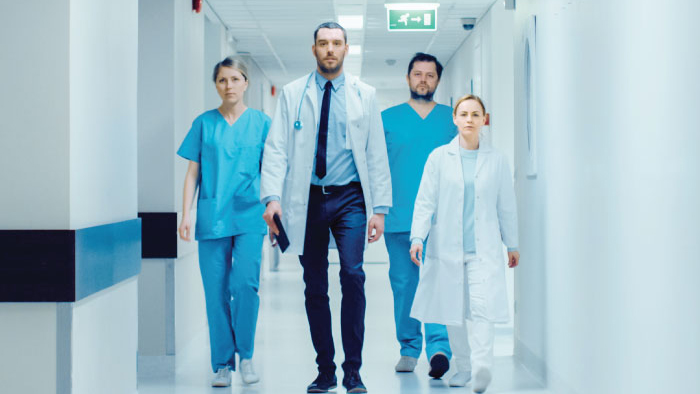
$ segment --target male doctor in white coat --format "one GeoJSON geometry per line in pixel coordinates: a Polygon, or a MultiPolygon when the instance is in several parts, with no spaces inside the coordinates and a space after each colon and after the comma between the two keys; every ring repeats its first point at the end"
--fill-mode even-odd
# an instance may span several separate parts
{"type": "Polygon", "coordinates": [[[264,218],[274,234],[280,233],[272,217],[279,215],[290,242],[287,252],[300,255],[305,285],[305,303],[319,374],[306,390],[310,393],[326,392],[337,386],[328,292],[328,257],[329,229],[334,235],[340,258],[340,279],[342,292],[341,313],[341,329],[345,360],[342,365],[344,372],[343,384],[350,393],[367,392],[359,374],[364,333],[365,298],[364,289],[363,253],[367,242],[375,242],[382,236],[385,216],[392,203],[390,174],[381,116],[375,101],[375,89],[343,71],[343,59],[348,50],[346,31],[338,23],[328,22],[320,25],[315,31],[312,52],[317,62],[317,70],[286,85],[282,90],[264,149],[261,182],[261,198],[266,207],[264,218]]]}

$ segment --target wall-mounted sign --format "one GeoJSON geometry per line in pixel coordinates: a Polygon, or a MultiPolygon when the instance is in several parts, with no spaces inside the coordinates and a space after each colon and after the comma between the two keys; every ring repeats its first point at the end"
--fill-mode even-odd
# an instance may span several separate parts
{"type": "Polygon", "coordinates": [[[396,3],[392,4],[385,4],[387,11],[388,31],[437,31],[437,9],[440,5],[436,3],[424,4],[415,3],[399,4],[396,3]]]}

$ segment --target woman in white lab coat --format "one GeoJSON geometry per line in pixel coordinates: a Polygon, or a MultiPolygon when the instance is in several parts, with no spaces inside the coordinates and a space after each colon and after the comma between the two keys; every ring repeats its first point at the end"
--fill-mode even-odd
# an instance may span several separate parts
{"type": "Polygon", "coordinates": [[[427,159],[415,205],[411,233],[412,244],[410,251],[412,261],[421,266],[419,282],[410,316],[426,323],[438,323],[447,325],[449,338],[458,371],[450,380],[450,386],[465,386],[473,378],[472,387],[474,392],[483,393],[491,381],[494,323],[508,322],[509,318],[505,280],[506,257],[503,251],[503,244],[508,248],[507,265],[513,269],[519,261],[516,205],[511,173],[506,157],[485,144],[480,144],[479,134],[488,117],[481,98],[468,94],[457,101],[453,114],[453,120],[460,134],[451,142],[434,150],[427,159]],[[421,264],[425,242],[425,258],[421,264]]]}

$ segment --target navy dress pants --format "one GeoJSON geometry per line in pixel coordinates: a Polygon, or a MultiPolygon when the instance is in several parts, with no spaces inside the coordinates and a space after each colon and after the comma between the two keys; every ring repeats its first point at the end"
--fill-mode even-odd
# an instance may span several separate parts
{"type": "Polygon", "coordinates": [[[324,191],[319,187],[312,185],[310,190],[304,248],[304,253],[300,257],[305,285],[305,304],[313,346],[317,354],[318,372],[334,374],[336,369],[334,358],[335,352],[331,326],[331,316],[328,293],[328,266],[329,228],[335,239],[340,259],[340,279],[342,295],[341,308],[341,329],[342,341],[345,357],[342,367],[345,373],[360,370],[364,333],[364,320],[366,304],[364,290],[365,274],[362,266],[366,232],[366,211],[360,182],[353,182],[345,186],[326,187],[324,191]]]}

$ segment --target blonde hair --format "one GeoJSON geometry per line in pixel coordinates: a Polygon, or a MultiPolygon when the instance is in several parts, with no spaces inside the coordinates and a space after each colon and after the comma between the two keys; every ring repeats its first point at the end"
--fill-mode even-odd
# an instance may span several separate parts
{"type": "Polygon", "coordinates": [[[484,105],[482,99],[478,96],[472,94],[468,94],[458,99],[453,109],[453,116],[456,116],[457,109],[462,102],[469,100],[474,100],[478,102],[482,109],[484,114],[486,114],[485,106],[484,105]]]}
{"type": "Polygon", "coordinates": [[[213,74],[212,78],[215,83],[219,72],[222,67],[229,67],[234,69],[240,72],[243,76],[246,82],[248,79],[247,65],[241,60],[230,56],[219,62],[215,65],[213,74]]]}

